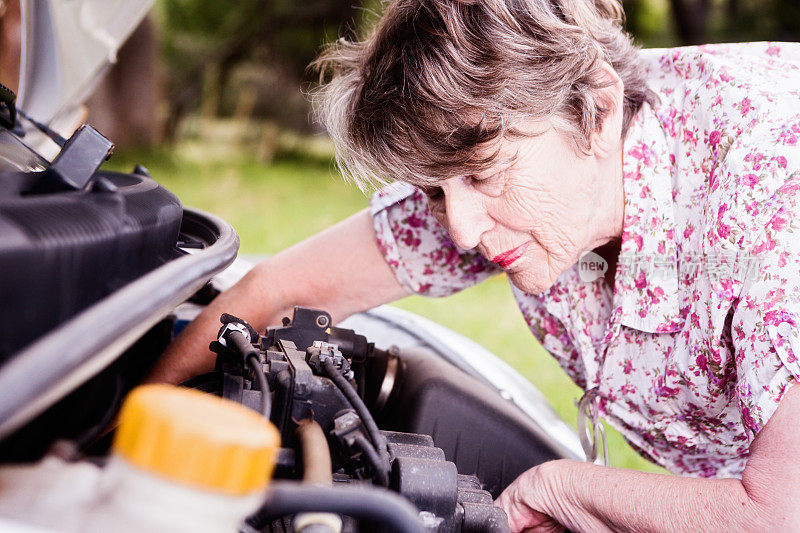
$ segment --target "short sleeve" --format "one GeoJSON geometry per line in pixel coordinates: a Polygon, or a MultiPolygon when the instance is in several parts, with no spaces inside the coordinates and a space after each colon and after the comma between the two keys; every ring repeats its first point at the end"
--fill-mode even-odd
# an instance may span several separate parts
{"type": "Polygon", "coordinates": [[[795,381],[800,381],[800,262],[800,213],[793,198],[792,204],[784,206],[767,223],[765,232],[755,247],[756,252],[744,259],[750,263],[743,285],[743,290],[735,307],[731,325],[732,339],[736,354],[737,383],[735,389],[742,416],[750,441],[761,431],[775,411],[788,386],[795,381]]]}
{"type": "Polygon", "coordinates": [[[411,293],[437,297],[450,295],[482,281],[500,272],[500,268],[486,260],[475,251],[466,251],[458,248],[429,211],[426,198],[420,191],[405,183],[393,183],[376,192],[369,201],[373,223],[380,250],[402,286],[411,293]]]}

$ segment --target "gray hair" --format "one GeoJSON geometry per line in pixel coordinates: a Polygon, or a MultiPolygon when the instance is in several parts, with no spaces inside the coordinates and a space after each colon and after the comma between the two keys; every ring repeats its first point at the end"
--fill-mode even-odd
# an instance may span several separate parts
{"type": "Polygon", "coordinates": [[[392,0],[373,31],[360,43],[341,39],[329,46],[313,64],[320,72],[320,85],[312,94],[317,117],[325,125],[336,146],[337,163],[345,176],[363,188],[399,179],[426,188],[450,177],[482,172],[496,160],[497,151],[488,154],[482,149],[504,136],[524,135],[516,126],[524,119],[550,119],[554,126],[571,137],[578,151],[588,152],[590,138],[609,110],[609,104],[600,100],[597,90],[610,84],[601,67],[605,61],[613,67],[624,84],[623,135],[643,102],[650,99],[635,46],[621,27],[624,13],[618,0],[392,0]]]}

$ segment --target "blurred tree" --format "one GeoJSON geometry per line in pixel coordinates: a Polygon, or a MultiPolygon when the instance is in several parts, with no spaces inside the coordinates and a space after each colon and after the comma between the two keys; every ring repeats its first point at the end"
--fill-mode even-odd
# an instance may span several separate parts
{"type": "Polygon", "coordinates": [[[711,0],[671,0],[672,10],[677,30],[680,40],[683,44],[701,44],[707,40],[707,27],[712,4],[711,0]]]}
{"type": "Polygon", "coordinates": [[[670,0],[670,6],[678,38],[681,44],[690,45],[710,42],[774,40],[795,41],[800,39],[800,3],[796,0],[670,0]]]}
{"type": "MultiPolygon", "coordinates": [[[[286,112],[279,100],[286,99],[295,107],[301,108],[292,116],[274,117],[290,126],[307,128],[307,106],[299,103],[295,97],[302,82],[310,78],[305,68],[318,52],[321,45],[349,28],[356,13],[356,7],[352,0],[313,0],[302,2],[290,0],[241,0],[235,3],[217,0],[161,0],[159,4],[163,26],[163,45],[168,67],[168,96],[169,108],[166,129],[168,138],[173,136],[182,117],[199,106],[205,87],[207,96],[224,99],[230,88],[230,83],[235,70],[255,65],[263,71],[254,77],[270,84],[272,95],[261,95],[261,107],[272,107],[274,113],[286,112]],[[265,97],[274,101],[264,103],[265,97]]],[[[223,105],[222,110],[231,113],[238,104],[234,99],[233,104],[223,105]]],[[[261,111],[257,102],[252,108],[257,112],[261,111]]]]}
{"type": "MultiPolygon", "coordinates": [[[[248,114],[273,119],[282,126],[309,131],[309,103],[301,96],[300,87],[312,79],[306,67],[318,52],[322,44],[374,21],[382,7],[382,0],[240,0],[235,3],[219,0],[159,0],[158,5],[167,78],[166,129],[168,138],[173,138],[183,117],[201,108],[203,115],[242,116],[248,114]]],[[[775,39],[800,40],[800,2],[796,0],[623,0],[627,16],[626,27],[644,46],[668,46],[713,42],[775,39]]]]}

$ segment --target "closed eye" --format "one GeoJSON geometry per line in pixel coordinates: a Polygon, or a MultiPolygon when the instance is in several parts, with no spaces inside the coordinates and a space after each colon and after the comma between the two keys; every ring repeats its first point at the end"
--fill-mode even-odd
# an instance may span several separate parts
{"type": "Polygon", "coordinates": [[[506,182],[507,172],[508,171],[504,170],[487,176],[478,176],[472,175],[468,177],[470,184],[477,190],[489,196],[499,196],[502,192],[506,182]]]}

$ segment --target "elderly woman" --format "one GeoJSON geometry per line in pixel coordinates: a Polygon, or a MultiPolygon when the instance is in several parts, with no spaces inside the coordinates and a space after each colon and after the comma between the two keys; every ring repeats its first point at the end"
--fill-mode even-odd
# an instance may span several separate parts
{"type": "Polygon", "coordinates": [[[334,140],[343,169],[359,183],[399,181],[374,195],[369,209],[263,263],[210,306],[174,344],[154,376],[175,382],[210,368],[214,357],[206,350],[221,311],[235,312],[262,328],[299,303],[331,309],[337,318],[413,293],[444,296],[505,271],[532,332],[578,385],[588,391],[582,402],[619,430],[641,453],[679,476],[655,475],[565,460],[542,464],[522,475],[498,500],[508,514],[512,529],[593,531],[784,530],[800,528],[800,387],[793,386],[800,377],[800,151],[800,47],[795,45],[743,44],[638,52],[620,28],[622,12],[616,0],[394,0],[371,36],[361,43],[338,42],[319,61],[329,80],[316,95],[320,111],[334,140]]]}

